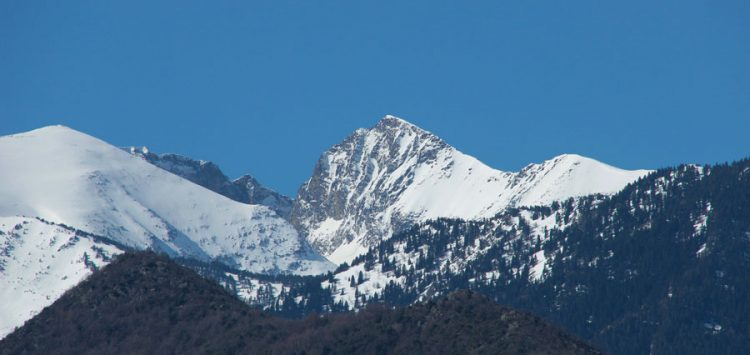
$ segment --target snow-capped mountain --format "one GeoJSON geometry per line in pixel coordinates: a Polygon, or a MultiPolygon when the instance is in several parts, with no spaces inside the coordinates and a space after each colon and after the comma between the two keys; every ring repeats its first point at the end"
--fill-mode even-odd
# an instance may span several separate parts
{"type": "Polygon", "coordinates": [[[330,270],[333,265],[311,249],[291,225],[267,207],[236,202],[153,165],[143,159],[90,136],[62,126],[50,126],[25,133],[0,137],[0,216],[22,216],[37,217],[107,238],[134,249],[156,249],[172,255],[208,261],[214,260],[239,269],[262,273],[316,274],[330,270]]]}
{"type": "Polygon", "coordinates": [[[547,204],[572,197],[599,193],[604,194],[615,193],[631,182],[649,173],[648,170],[629,171],[616,168],[585,157],[571,154],[562,155],[540,164],[532,164],[517,172],[504,172],[491,168],[472,157],[462,153],[433,134],[394,116],[386,116],[370,129],[359,129],[341,143],[326,151],[317,163],[312,176],[300,189],[291,214],[292,223],[304,234],[315,248],[336,263],[347,262],[366,251],[369,247],[416,222],[442,217],[469,219],[489,218],[509,207],[547,204]]]}
{"type": "Polygon", "coordinates": [[[234,180],[229,179],[216,164],[205,160],[197,160],[177,154],[156,154],[150,151],[145,147],[127,147],[126,151],[142,157],[152,164],[238,202],[268,206],[283,218],[288,218],[292,204],[292,199],[264,186],[253,177],[249,175],[244,175],[234,180]]]}

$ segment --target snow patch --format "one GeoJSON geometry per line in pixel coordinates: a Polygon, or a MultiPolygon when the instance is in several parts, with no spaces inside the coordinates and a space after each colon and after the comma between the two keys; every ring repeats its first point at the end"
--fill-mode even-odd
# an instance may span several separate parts
{"type": "Polygon", "coordinates": [[[534,254],[534,259],[538,262],[531,268],[530,273],[530,281],[538,281],[542,280],[543,275],[546,265],[547,261],[547,257],[545,255],[544,250],[540,250],[534,254]]]}

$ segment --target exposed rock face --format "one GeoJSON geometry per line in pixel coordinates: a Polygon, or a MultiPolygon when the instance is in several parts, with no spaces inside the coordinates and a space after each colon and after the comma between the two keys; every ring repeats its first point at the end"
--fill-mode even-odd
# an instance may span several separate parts
{"type": "Polygon", "coordinates": [[[409,222],[409,217],[389,210],[413,182],[416,170],[421,167],[434,165],[440,152],[451,148],[437,137],[412,125],[393,117],[386,117],[371,129],[359,129],[341,143],[328,150],[319,160],[310,179],[302,186],[292,210],[292,222],[299,230],[308,234],[308,239],[315,248],[328,256],[335,252],[338,248],[360,238],[364,247],[391,234],[396,230],[409,222]]]}
{"type": "Polygon", "coordinates": [[[261,184],[253,177],[249,175],[243,175],[231,183],[238,188],[239,192],[235,197],[227,196],[238,201],[253,204],[261,204],[269,207],[282,217],[288,219],[292,208],[293,200],[286,196],[267,188],[261,184]]]}
{"type": "Polygon", "coordinates": [[[288,219],[292,203],[292,199],[267,188],[250,175],[244,175],[232,182],[213,161],[197,160],[177,154],[156,154],[148,151],[148,149],[131,147],[125,149],[133,154],[139,155],[152,164],[215,192],[242,203],[264,205],[270,208],[283,218],[288,219]]]}
{"type": "Polygon", "coordinates": [[[577,155],[562,155],[541,164],[531,164],[518,173],[504,172],[491,168],[472,157],[462,153],[433,134],[394,116],[386,116],[370,129],[359,129],[341,143],[334,146],[322,155],[315,168],[312,176],[300,189],[291,213],[291,220],[297,229],[308,236],[308,241],[320,252],[336,263],[350,261],[381,240],[386,239],[416,222],[442,217],[454,217],[466,219],[478,219],[491,217],[509,207],[515,206],[547,204],[557,200],[597,193],[613,193],[650,171],[626,171],[577,155]]]}

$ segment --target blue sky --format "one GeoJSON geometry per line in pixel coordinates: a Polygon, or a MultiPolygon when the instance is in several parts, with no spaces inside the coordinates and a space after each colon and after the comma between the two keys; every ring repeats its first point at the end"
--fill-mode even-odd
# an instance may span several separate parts
{"type": "Polygon", "coordinates": [[[145,145],[158,152],[174,152],[217,162],[232,178],[248,171],[273,188],[291,195],[310,174],[320,153],[359,127],[369,127],[385,114],[395,114],[439,135],[449,143],[498,169],[511,170],[564,153],[579,153],[624,168],[654,168],[686,162],[719,162],[750,156],[750,8],[748,1],[396,1],[270,1],[91,1],[0,1],[0,135],[5,135],[52,124],[64,124],[119,145],[145,145]]]}

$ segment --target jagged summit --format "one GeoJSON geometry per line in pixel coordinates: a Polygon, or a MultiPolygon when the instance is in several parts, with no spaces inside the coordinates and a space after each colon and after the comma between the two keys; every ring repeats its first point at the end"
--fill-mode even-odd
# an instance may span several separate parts
{"type": "Polygon", "coordinates": [[[247,174],[233,180],[229,179],[215,163],[205,160],[198,160],[174,153],[157,154],[142,148],[130,147],[123,150],[142,158],[154,165],[231,199],[246,204],[254,204],[267,206],[283,218],[288,219],[292,203],[290,198],[264,186],[252,176],[247,174]]]}
{"type": "Polygon", "coordinates": [[[374,130],[381,131],[389,130],[398,132],[401,131],[412,132],[418,135],[428,135],[433,137],[437,140],[440,140],[440,138],[428,131],[416,125],[401,118],[391,115],[386,115],[378,121],[372,128],[362,130],[362,132],[366,132],[374,130]]]}
{"type": "Polygon", "coordinates": [[[415,125],[403,119],[393,115],[387,114],[377,122],[376,127],[380,126],[387,127],[401,127],[416,128],[422,130],[422,129],[415,125]]]}
{"type": "Polygon", "coordinates": [[[511,206],[548,204],[556,200],[596,193],[613,193],[649,171],[624,171],[575,154],[562,155],[539,164],[532,164],[517,173],[505,172],[494,169],[452,147],[434,134],[394,116],[386,116],[371,128],[358,130],[322,155],[315,168],[312,176],[300,189],[291,214],[292,223],[307,236],[312,245],[334,262],[349,261],[377,242],[417,222],[442,217],[473,219],[490,217],[511,206]]]}
{"type": "Polygon", "coordinates": [[[368,128],[357,128],[348,138],[355,136],[370,134],[374,132],[379,132],[384,135],[387,132],[392,132],[389,134],[400,134],[410,133],[418,135],[432,136],[435,140],[440,140],[440,138],[428,131],[410,122],[396,116],[390,115],[385,115],[372,126],[368,128]]]}

